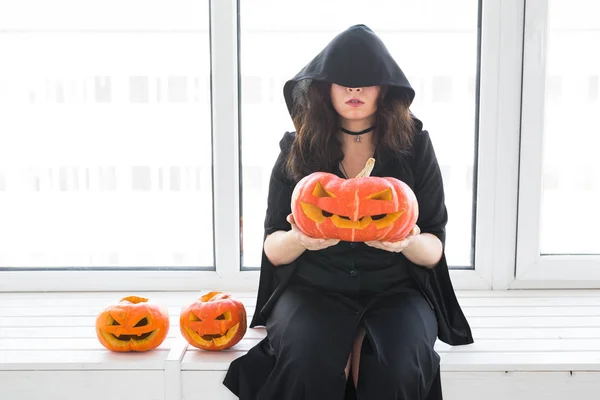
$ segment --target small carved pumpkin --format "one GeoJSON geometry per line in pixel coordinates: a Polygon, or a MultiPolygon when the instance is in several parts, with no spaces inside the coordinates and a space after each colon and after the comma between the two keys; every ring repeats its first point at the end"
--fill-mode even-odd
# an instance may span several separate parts
{"type": "Polygon", "coordinates": [[[180,327],[182,335],[192,345],[203,350],[221,350],[229,348],[238,343],[246,333],[247,321],[246,311],[243,304],[228,294],[219,292],[210,292],[183,308],[180,315],[180,327]]]}
{"type": "Polygon", "coordinates": [[[362,242],[375,240],[388,241],[397,241],[406,238],[416,223],[418,216],[418,205],[415,194],[406,183],[391,177],[369,177],[374,165],[375,160],[371,157],[364,168],[355,178],[343,179],[333,174],[321,172],[316,172],[306,176],[297,183],[292,194],[291,208],[295,222],[299,229],[309,237],[338,239],[351,242],[362,242]]]}
{"type": "Polygon", "coordinates": [[[96,320],[96,333],[101,344],[109,350],[118,352],[141,351],[147,351],[158,347],[165,339],[169,330],[169,317],[167,309],[156,304],[148,303],[148,298],[130,296],[124,298],[116,305],[109,306],[99,314],[96,320]]]}

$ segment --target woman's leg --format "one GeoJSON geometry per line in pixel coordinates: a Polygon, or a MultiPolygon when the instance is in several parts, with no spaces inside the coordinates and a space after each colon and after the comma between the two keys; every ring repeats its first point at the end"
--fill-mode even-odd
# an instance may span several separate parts
{"type": "Polygon", "coordinates": [[[366,330],[366,337],[362,344],[359,361],[360,365],[357,387],[357,396],[359,400],[381,399],[398,400],[441,400],[441,391],[437,397],[427,397],[438,374],[439,366],[439,357],[433,348],[437,337],[437,321],[434,313],[421,293],[410,292],[391,296],[381,300],[365,314],[363,322],[366,330]]]}
{"type": "Polygon", "coordinates": [[[348,358],[348,360],[344,371],[345,373],[346,379],[348,379],[350,371],[350,369],[352,365],[353,356],[352,352],[351,352],[348,358]]]}
{"type": "Polygon", "coordinates": [[[360,326],[353,344],[351,356],[352,376],[355,387],[357,387],[358,383],[361,350],[363,342],[365,335],[365,330],[363,326],[360,326]]]}
{"type": "Polygon", "coordinates": [[[321,399],[342,400],[347,382],[345,371],[359,317],[354,309],[332,298],[314,290],[295,287],[290,287],[279,298],[267,322],[267,335],[275,360],[275,365],[267,381],[259,393],[258,400],[308,400],[321,399]]]}

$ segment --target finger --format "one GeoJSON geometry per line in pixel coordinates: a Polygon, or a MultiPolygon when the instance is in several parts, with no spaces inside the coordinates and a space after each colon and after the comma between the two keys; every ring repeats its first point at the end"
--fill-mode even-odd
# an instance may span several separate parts
{"type": "Polygon", "coordinates": [[[304,235],[302,239],[305,245],[305,246],[316,247],[321,247],[326,241],[326,239],[322,238],[315,238],[304,235]]]}
{"type": "Polygon", "coordinates": [[[321,238],[315,239],[311,238],[307,238],[306,241],[305,247],[308,249],[313,251],[317,250],[321,250],[337,244],[340,241],[337,239],[325,239],[321,238]]]}
{"type": "Polygon", "coordinates": [[[305,238],[305,234],[304,236],[299,230],[296,230],[294,229],[296,241],[306,247],[307,245],[305,238]]]}
{"type": "Polygon", "coordinates": [[[338,241],[336,240],[327,240],[327,241],[321,244],[320,246],[324,248],[326,248],[337,245],[338,243],[338,241]]]}
{"type": "Polygon", "coordinates": [[[412,230],[411,233],[413,235],[419,235],[421,232],[420,228],[416,225],[415,226],[412,230]]]}
{"type": "Polygon", "coordinates": [[[317,238],[310,236],[297,227],[297,225],[292,225],[295,230],[300,236],[300,237],[304,242],[311,243],[316,243],[320,240],[324,240],[325,239],[317,238]]]}
{"type": "Polygon", "coordinates": [[[392,244],[393,247],[400,248],[404,248],[408,245],[409,241],[408,239],[403,239],[405,240],[402,240],[392,244]]]}
{"type": "Polygon", "coordinates": [[[293,214],[290,213],[286,218],[286,219],[289,223],[293,225],[294,223],[295,225],[295,221],[293,215],[293,214]]]}
{"type": "Polygon", "coordinates": [[[324,249],[328,248],[337,244],[336,242],[328,241],[325,242],[320,244],[319,243],[316,247],[319,249],[324,249]]]}
{"type": "Polygon", "coordinates": [[[403,241],[393,242],[382,242],[382,246],[383,245],[385,250],[395,252],[401,252],[406,246],[406,240],[401,240],[403,241]]]}
{"type": "Polygon", "coordinates": [[[408,246],[410,243],[410,241],[408,240],[403,240],[403,241],[399,243],[398,251],[401,252],[405,250],[408,246]]]}

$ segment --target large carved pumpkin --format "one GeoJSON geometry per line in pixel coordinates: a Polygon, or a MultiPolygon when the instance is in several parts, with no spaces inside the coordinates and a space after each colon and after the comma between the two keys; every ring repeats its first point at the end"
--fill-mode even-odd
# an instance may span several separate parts
{"type": "Polygon", "coordinates": [[[169,317],[167,309],[159,305],[149,303],[147,298],[130,296],[124,298],[116,305],[109,306],[99,314],[96,320],[96,333],[101,344],[109,350],[118,352],[139,351],[147,351],[158,347],[165,339],[169,330],[169,317]]]}
{"type": "Polygon", "coordinates": [[[228,294],[219,292],[210,292],[183,308],[180,315],[180,330],[185,339],[192,345],[201,349],[215,351],[230,348],[239,342],[246,333],[247,323],[247,317],[245,308],[243,304],[228,294]]]}
{"type": "Polygon", "coordinates": [[[321,172],[315,172],[301,179],[294,188],[291,205],[293,217],[298,228],[310,237],[338,239],[351,242],[362,242],[375,240],[388,241],[397,241],[406,238],[416,223],[418,216],[418,204],[414,193],[408,185],[397,179],[390,177],[370,177],[375,160],[371,158],[361,173],[354,178],[344,180],[333,174],[321,172]]]}

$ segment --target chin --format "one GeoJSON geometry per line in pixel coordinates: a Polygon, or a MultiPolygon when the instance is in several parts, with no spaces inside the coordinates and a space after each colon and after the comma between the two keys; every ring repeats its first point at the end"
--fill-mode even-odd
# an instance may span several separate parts
{"type": "Polygon", "coordinates": [[[374,113],[354,112],[343,112],[345,113],[340,113],[340,116],[345,119],[349,121],[359,121],[364,120],[370,118],[373,114],[374,113]]]}

